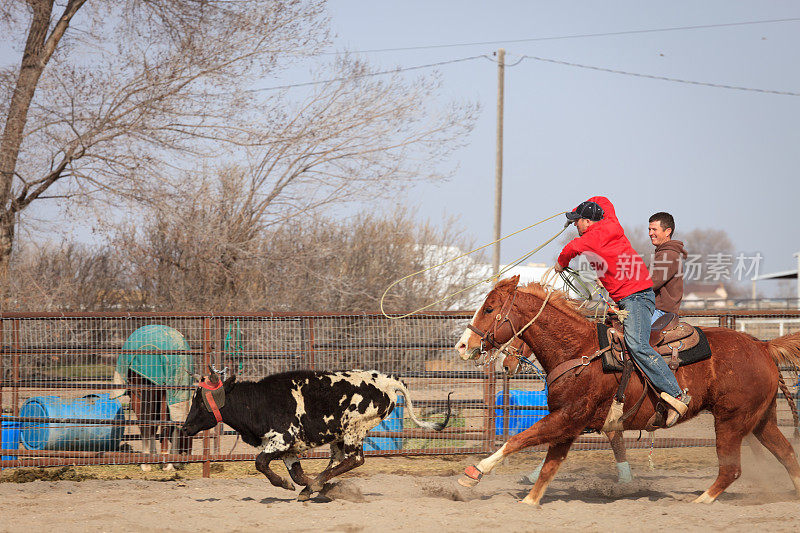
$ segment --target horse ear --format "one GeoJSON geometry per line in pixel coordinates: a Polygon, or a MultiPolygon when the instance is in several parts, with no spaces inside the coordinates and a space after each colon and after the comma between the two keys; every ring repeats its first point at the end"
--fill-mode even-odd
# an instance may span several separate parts
{"type": "Polygon", "coordinates": [[[505,278],[501,280],[496,284],[494,288],[500,290],[512,290],[516,288],[519,282],[520,275],[515,275],[509,278],[505,278]]]}

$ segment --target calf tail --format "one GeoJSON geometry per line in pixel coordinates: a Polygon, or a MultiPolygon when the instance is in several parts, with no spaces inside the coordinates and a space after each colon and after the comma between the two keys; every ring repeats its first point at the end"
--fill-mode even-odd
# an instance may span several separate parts
{"type": "Polygon", "coordinates": [[[449,421],[451,414],[450,397],[453,392],[448,393],[446,408],[446,416],[444,422],[430,422],[419,420],[415,415],[409,392],[403,383],[398,380],[395,390],[404,396],[408,412],[413,421],[422,428],[432,429],[436,431],[440,431],[446,427],[449,421]]]}

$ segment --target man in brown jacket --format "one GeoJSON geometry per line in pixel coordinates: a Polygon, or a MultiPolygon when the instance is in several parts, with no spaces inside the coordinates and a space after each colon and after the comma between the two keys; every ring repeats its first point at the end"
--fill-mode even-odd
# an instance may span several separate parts
{"type": "Polygon", "coordinates": [[[684,281],[683,276],[683,260],[688,256],[682,241],[672,239],[676,225],[673,216],[665,212],[659,212],[652,215],[649,219],[649,234],[652,244],[656,247],[653,256],[650,272],[655,293],[655,302],[656,308],[651,322],[668,312],[678,314],[683,294],[684,281]]]}

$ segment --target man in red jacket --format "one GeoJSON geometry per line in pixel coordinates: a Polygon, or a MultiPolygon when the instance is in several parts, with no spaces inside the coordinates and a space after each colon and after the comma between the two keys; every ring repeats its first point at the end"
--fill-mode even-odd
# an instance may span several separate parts
{"type": "Polygon", "coordinates": [[[655,309],[655,298],[649,273],[642,259],[630,244],[616,216],[613,205],[606,197],[596,196],[581,204],[565,216],[577,226],[579,236],[568,243],[559,255],[555,269],[560,272],[567,267],[571,259],[580,254],[587,257],[609,295],[627,315],[624,321],[624,339],[631,355],[650,381],[661,393],[661,398],[671,407],[665,425],[670,428],[687,410],[691,398],[686,391],[682,391],[674,375],[662,358],[649,344],[651,318],[655,309]]]}

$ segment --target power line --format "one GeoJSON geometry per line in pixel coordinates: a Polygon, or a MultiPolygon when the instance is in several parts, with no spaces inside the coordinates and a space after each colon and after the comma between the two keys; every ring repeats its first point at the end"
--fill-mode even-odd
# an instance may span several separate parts
{"type": "Polygon", "coordinates": [[[347,76],[324,80],[283,85],[264,88],[251,89],[247,91],[253,93],[280,90],[299,87],[312,86],[356,79],[403,72],[428,68],[462,62],[470,61],[483,58],[491,61],[495,61],[489,56],[482,54],[483,55],[471,56],[421,65],[406,67],[399,67],[394,69],[376,72],[370,72],[351,76],[347,76]]]}
{"type": "MultiPolygon", "coordinates": [[[[639,73],[576,63],[537,56],[523,55],[515,62],[504,66],[513,67],[518,65],[526,59],[572,67],[635,77],[686,84],[769,94],[792,96],[800,96],[799,92],[781,91],[723,84],[719,83],[706,82],[639,73]]],[[[495,63],[497,60],[487,55],[478,55],[426,64],[407,67],[399,67],[395,69],[316,81],[254,89],[247,92],[264,92],[325,84],[356,79],[423,69],[479,59],[486,59],[495,63]]]]}
{"type": "Polygon", "coordinates": [[[638,73],[575,63],[559,60],[534,56],[523,55],[515,64],[505,66],[515,66],[525,59],[530,59],[538,61],[552,63],[567,66],[592,70],[623,75],[678,83],[728,89],[752,92],[792,96],[800,96],[800,93],[785,91],[780,91],[723,84],[690,80],[638,73]]]}
{"type": "Polygon", "coordinates": [[[464,46],[493,45],[573,39],[629,35],[652,33],[693,30],[731,27],[800,21],[800,18],[789,18],[714,24],[670,27],[638,30],[628,30],[613,32],[592,33],[530,38],[502,40],[469,42],[389,48],[373,49],[353,51],[322,52],[318,55],[326,55],[359,54],[417,50],[460,47],[464,46]]]}
{"type": "MultiPolygon", "coordinates": [[[[526,59],[572,67],[635,77],[686,84],[742,91],[791,96],[800,96],[800,93],[788,91],[781,91],[723,84],[719,83],[706,82],[639,73],[576,63],[537,56],[523,55],[515,62],[504,66],[513,67],[518,65],[526,59]]],[[[485,54],[407,67],[399,67],[394,69],[316,81],[282,85],[248,90],[250,93],[272,91],[319,85],[356,79],[423,69],[480,59],[486,59],[495,63],[497,60],[485,54]]]]}

